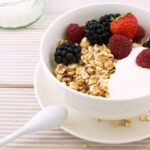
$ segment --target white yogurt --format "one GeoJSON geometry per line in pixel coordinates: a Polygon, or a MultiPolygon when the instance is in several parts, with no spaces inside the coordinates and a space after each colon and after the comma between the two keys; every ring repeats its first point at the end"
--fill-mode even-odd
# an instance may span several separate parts
{"type": "Polygon", "coordinates": [[[7,28],[16,28],[25,26],[33,22],[41,16],[42,11],[43,7],[43,3],[42,0],[0,0],[0,27],[7,28]]]}
{"type": "Polygon", "coordinates": [[[150,94],[150,69],[146,69],[138,66],[136,63],[136,58],[139,53],[146,48],[140,47],[138,48],[133,48],[132,52],[131,53],[128,57],[121,60],[116,64],[116,71],[111,77],[109,83],[109,90],[111,98],[121,99],[122,98],[132,98],[142,96],[149,94],[150,94]]]}

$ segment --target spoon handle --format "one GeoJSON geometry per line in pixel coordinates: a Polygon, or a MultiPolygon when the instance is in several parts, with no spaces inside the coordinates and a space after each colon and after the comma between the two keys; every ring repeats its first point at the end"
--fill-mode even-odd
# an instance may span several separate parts
{"type": "Polygon", "coordinates": [[[22,135],[30,133],[35,131],[42,130],[50,129],[56,127],[60,127],[65,120],[66,120],[67,116],[67,111],[64,107],[55,105],[53,106],[49,106],[40,111],[27,123],[21,128],[13,133],[1,139],[0,140],[0,146],[4,145],[22,136],[22,135]]]}
{"type": "Polygon", "coordinates": [[[27,133],[25,129],[24,128],[20,128],[20,129],[9,135],[1,139],[0,140],[0,146],[4,145],[18,138],[27,133]]]}

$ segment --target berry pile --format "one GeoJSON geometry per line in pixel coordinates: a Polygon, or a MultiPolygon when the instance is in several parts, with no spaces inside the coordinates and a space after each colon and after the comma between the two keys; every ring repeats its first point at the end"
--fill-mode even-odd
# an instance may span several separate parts
{"type": "Polygon", "coordinates": [[[114,19],[121,15],[119,14],[107,14],[109,15],[105,15],[99,18],[101,19],[99,21],[95,20],[88,21],[85,26],[85,35],[89,41],[90,41],[91,45],[97,44],[101,45],[104,44],[108,44],[109,39],[111,36],[112,35],[110,31],[110,23],[111,23],[113,19],[114,19]]]}
{"type": "Polygon", "coordinates": [[[55,56],[55,60],[57,64],[61,64],[62,63],[66,65],[73,63],[78,63],[78,62],[80,58],[81,49],[80,47],[75,45],[76,44],[68,43],[64,43],[60,45],[56,48],[56,50],[54,56],[55,56]]]}
{"type": "MultiPolygon", "coordinates": [[[[54,55],[55,57],[55,62],[58,64],[62,63],[63,64],[67,65],[73,63],[78,63],[80,59],[81,55],[81,52],[80,43],[83,38],[86,37],[90,44],[90,45],[94,45],[96,44],[101,45],[105,44],[110,49],[112,54],[114,55],[115,59],[122,59],[128,56],[130,53],[132,49],[132,42],[141,43],[142,40],[145,36],[145,31],[142,26],[139,25],[137,19],[135,15],[131,13],[128,13],[124,15],[118,13],[116,14],[107,14],[103,16],[101,16],[99,20],[90,20],[85,23],[85,26],[82,26],[76,23],[73,23],[69,24],[66,30],[66,37],[68,42],[60,45],[57,47],[54,55]]],[[[143,52],[137,59],[137,65],[141,64],[141,58],[143,63],[144,61],[143,52]]],[[[142,45],[145,47],[150,48],[150,39],[142,45]]],[[[144,56],[147,55],[147,51],[144,55],[144,56]]]]}

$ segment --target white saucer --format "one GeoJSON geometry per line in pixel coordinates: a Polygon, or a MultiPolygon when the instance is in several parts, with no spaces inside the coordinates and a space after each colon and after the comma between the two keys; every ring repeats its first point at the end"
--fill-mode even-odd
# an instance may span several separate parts
{"type": "MultiPolygon", "coordinates": [[[[99,143],[103,143],[116,144],[126,143],[138,141],[150,137],[150,122],[142,122],[137,119],[139,118],[134,118],[133,121],[133,125],[130,127],[112,127],[110,121],[103,121],[97,122],[95,118],[90,117],[80,113],[67,106],[66,105],[68,112],[68,117],[63,126],[62,125],[62,129],[71,134],[82,139],[99,143]]],[[[35,80],[34,84],[36,96],[39,103],[42,108],[46,106],[55,104],[59,104],[63,105],[61,99],[59,95],[59,92],[57,93],[54,91],[50,84],[48,84],[43,73],[41,65],[38,65],[36,71],[35,76],[35,80]]]]}

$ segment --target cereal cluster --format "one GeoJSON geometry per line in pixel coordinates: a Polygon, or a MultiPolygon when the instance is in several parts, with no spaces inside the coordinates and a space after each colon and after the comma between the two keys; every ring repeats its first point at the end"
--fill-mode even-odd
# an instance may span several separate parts
{"type": "MultiPolygon", "coordinates": [[[[113,127],[131,127],[134,122],[133,119],[122,119],[120,120],[114,120],[111,122],[113,127]]],[[[150,112],[148,112],[144,114],[139,116],[139,118],[138,116],[139,121],[147,122],[150,121],[150,112]]]]}
{"type": "Polygon", "coordinates": [[[139,115],[139,120],[142,121],[150,121],[150,112],[148,112],[144,114],[140,116],[139,115]]]}
{"type": "Polygon", "coordinates": [[[130,119],[123,119],[121,120],[116,120],[112,121],[112,126],[115,127],[131,127],[132,123],[132,120],[130,119]]]}
{"type": "MultiPolygon", "coordinates": [[[[119,120],[114,120],[111,122],[113,127],[131,127],[133,125],[134,121],[133,119],[123,119],[119,120]]],[[[138,117],[139,121],[147,122],[150,121],[150,112],[147,112],[143,114],[138,117]]]]}
{"type": "Polygon", "coordinates": [[[96,44],[92,47],[86,38],[83,38],[80,44],[81,50],[81,55],[79,63],[66,65],[62,64],[58,64],[56,67],[55,71],[55,75],[58,80],[62,82],[66,85],[75,90],[95,96],[109,97],[108,84],[108,78],[109,80],[111,74],[114,73],[115,69],[115,61],[114,57],[111,53],[111,52],[105,45],[101,46],[100,46],[96,44]]]}

